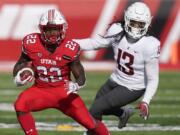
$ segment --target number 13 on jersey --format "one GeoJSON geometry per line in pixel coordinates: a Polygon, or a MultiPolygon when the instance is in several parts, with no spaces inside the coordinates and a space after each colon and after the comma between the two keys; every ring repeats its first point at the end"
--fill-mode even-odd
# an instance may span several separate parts
{"type": "Polygon", "coordinates": [[[118,56],[117,61],[118,65],[118,69],[124,73],[128,75],[133,75],[134,74],[134,70],[132,66],[134,62],[134,56],[131,54],[125,51],[123,51],[120,49],[118,49],[118,56]],[[122,60],[126,61],[125,60],[128,62],[122,64],[122,60]]]}

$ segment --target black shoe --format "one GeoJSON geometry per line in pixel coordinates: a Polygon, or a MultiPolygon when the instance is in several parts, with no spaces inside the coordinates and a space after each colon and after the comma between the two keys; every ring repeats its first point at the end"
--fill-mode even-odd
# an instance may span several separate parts
{"type": "Polygon", "coordinates": [[[132,108],[124,108],[124,112],[123,113],[119,118],[118,128],[120,129],[127,126],[126,125],[126,124],[131,116],[133,115],[134,111],[134,109],[132,108]]]}

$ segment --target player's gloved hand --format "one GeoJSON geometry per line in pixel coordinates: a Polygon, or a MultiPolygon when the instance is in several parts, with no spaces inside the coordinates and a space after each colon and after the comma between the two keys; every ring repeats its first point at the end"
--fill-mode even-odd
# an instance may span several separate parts
{"type": "Polygon", "coordinates": [[[148,104],[144,102],[140,102],[137,108],[140,110],[140,115],[144,120],[148,120],[147,119],[149,115],[149,105],[148,104]]]}
{"type": "Polygon", "coordinates": [[[79,86],[78,83],[72,82],[73,81],[68,81],[67,83],[66,81],[67,88],[68,86],[68,90],[67,94],[73,93],[77,93],[77,91],[83,87],[85,86],[83,85],[84,86],[79,86]]]}
{"type": "Polygon", "coordinates": [[[30,68],[24,68],[20,70],[19,70],[17,74],[14,79],[14,83],[18,86],[22,86],[27,84],[28,83],[32,82],[34,78],[34,73],[32,69],[30,68]],[[23,72],[25,72],[30,72],[27,74],[23,72]]]}

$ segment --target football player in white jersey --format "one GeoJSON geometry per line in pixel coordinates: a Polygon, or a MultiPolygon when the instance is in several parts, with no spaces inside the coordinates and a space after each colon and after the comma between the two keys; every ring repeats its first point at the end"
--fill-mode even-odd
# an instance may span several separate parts
{"type": "Polygon", "coordinates": [[[159,40],[152,36],[147,35],[148,29],[150,25],[152,17],[149,7],[145,3],[139,2],[135,2],[127,8],[125,12],[124,19],[124,23],[116,22],[111,25],[104,36],[97,36],[97,38],[77,39],[73,39],[80,44],[81,50],[92,50],[109,47],[110,45],[113,49],[114,53],[114,59],[116,62],[116,68],[107,81],[99,90],[90,109],[91,114],[97,119],[101,120],[103,115],[115,115],[119,117],[119,123],[118,127],[121,128],[126,126],[127,121],[132,114],[133,111],[132,108],[121,108],[124,106],[135,101],[141,97],[143,98],[139,103],[137,107],[140,111],[140,115],[143,119],[147,119],[149,115],[149,105],[151,100],[155,94],[158,86],[159,78],[159,60],[158,60],[160,52],[159,53],[160,44],[159,40]]]}

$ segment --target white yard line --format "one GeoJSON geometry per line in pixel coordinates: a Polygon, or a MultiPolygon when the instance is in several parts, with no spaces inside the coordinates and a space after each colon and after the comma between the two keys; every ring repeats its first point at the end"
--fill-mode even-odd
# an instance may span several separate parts
{"type": "Polygon", "coordinates": [[[14,111],[14,109],[13,104],[9,103],[0,103],[0,111],[14,111]]]}
{"type": "MultiPolygon", "coordinates": [[[[114,123],[113,121],[105,121],[105,123],[110,131],[180,131],[180,126],[162,126],[158,124],[127,124],[127,127],[126,127],[122,129],[118,129],[114,123]]],[[[55,131],[85,131],[85,129],[83,127],[76,123],[64,123],[60,124],[56,123],[43,123],[37,122],[36,125],[38,130],[55,131]]],[[[19,124],[12,124],[0,123],[0,128],[20,128],[19,124]]]]}
{"type": "Polygon", "coordinates": [[[16,90],[11,89],[7,89],[5,90],[0,90],[0,95],[5,95],[3,96],[10,95],[14,95],[19,92],[21,92],[16,90]]]}
{"type": "MultiPolygon", "coordinates": [[[[110,131],[180,131],[180,125],[178,126],[162,126],[158,124],[127,124],[127,127],[126,127],[122,129],[121,130],[116,127],[117,125],[117,121],[104,121],[110,131]]],[[[37,125],[37,129],[41,130],[56,131],[84,131],[85,129],[77,124],[78,123],[43,123],[37,122],[36,125],[37,125]]],[[[13,105],[9,103],[0,103],[0,111],[14,111],[13,105]]],[[[155,114],[151,114],[151,118],[161,117],[162,118],[180,118],[180,114],[174,115],[169,114],[159,115],[155,114]]],[[[20,128],[19,124],[12,124],[0,123],[0,128],[20,128]]],[[[9,119],[14,118],[14,116],[10,115],[6,115],[4,116],[0,116],[1,117],[9,119]]],[[[64,117],[65,116],[60,115],[54,115],[49,117],[58,118],[64,117]]],[[[36,117],[46,118],[48,117],[46,116],[38,116],[36,117]]],[[[168,109],[169,107],[171,108],[173,106],[169,106],[168,109]]]]}
{"type": "MultiPolygon", "coordinates": [[[[150,116],[150,120],[152,118],[160,118],[164,119],[162,118],[166,119],[164,118],[169,119],[175,118],[179,119],[180,118],[180,114],[175,115],[171,114],[173,115],[169,114],[159,115],[155,114],[151,114],[150,116]]],[[[59,114],[60,115],[56,114],[58,115],[53,115],[49,116],[45,115],[37,115],[34,117],[39,118],[46,120],[47,120],[48,117],[50,120],[50,118],[55,119],[56,118],[57,119],[61,119],[62,118],[63,119],[67,116],[63,115],[59,114]]],[[[9,115],[1,115],[0,118],[3,119],[4,118],[10,120],[10,119],[14,119],[15,117],[15,115],[11,115],[7,114],[9,115]]],[[[138,115],[138,113],[136,117],[140,117],[138,115]]]]}
{"type": "MultiPolygon", "coordinates": [[[[14,111],[14,108],[12,103],[0,103],[0,111],[14,111]]],[[[165,104],[163,105],[152,105],[151,108],[158,108],[162,109],[165,108],[172,109],[176,109],[177,107],[177,105],[170,105],[170,106],[165,104]]],[[[162,115],[161,114],[161,116],[162,116],[162,115]]]]}

